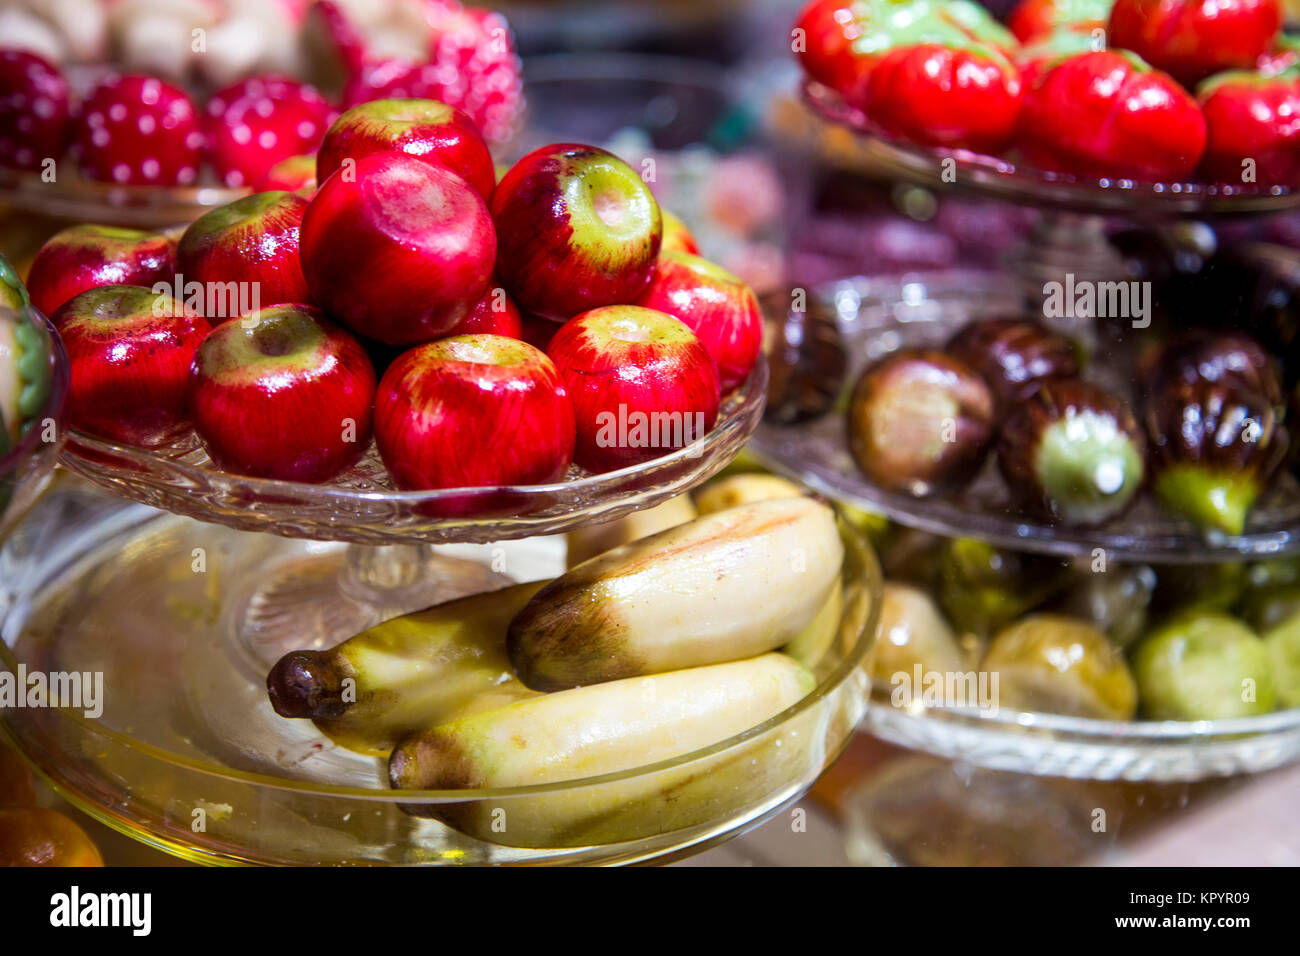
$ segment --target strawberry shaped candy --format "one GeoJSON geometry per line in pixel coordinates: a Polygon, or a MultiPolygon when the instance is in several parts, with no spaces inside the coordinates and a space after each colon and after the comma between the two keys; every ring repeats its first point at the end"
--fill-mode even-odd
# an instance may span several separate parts
{"type": "Polygon", "coordinates": [[[316,148],[332,120],[333,108],[314,87],[281,77],[269,75],[250,78],[217,92],[208,101],[205,120],[210,159],[221,181],[232,188],[261,182],[272,167],[284,159],[312,151],[316,148]]]}
{"type": "Polygon", "coordinates": [[[1007,25],[1023,45],[1048,37],[1063,27],[1088,33],[1095,28],[1105,28],[1114,0],[1020,0],[1007,19],[1007,25]]]}
{"type": "Polygon", "coordinates": [[[436,70],[440,85],[434,98],[467,112],[488,140],[502,142],[510,135],[522,105],[523,95],[521,68],[506,19],[495,11],[473,8],[455,9],[449,5],[435,4],[430,7],[433,30],[429,48],[429,62],[436,70]]]}
{"type": "Polygon", "coordinates": [[[1006,144],[1015,132],[1021,101],[1021,81],[1017,70],[997,49],[964,49],[929,43],[897,48],[884,55],[872,71],[869,86],[870,118],[890,134],[923,144],[994,152],[1006,144]]]}
{"type": "Polygon", "coordinates": [[[75,149],[84,172],[92,179],[120,184],[142,184],[168,186],[192,184],[197,178],[203,137],[193,105],[182,90],[154,76],[113,74],[104,79],[80,108],[81,127],[75,149]]]}
{"type": "Polygon", "coordinates": [[[0,166],[29,170],[38,169],[46,158],[57,158],[62,155],[68,129],[69,109],[67,84],[58,69],[40,57],[22,50],[0,49],[0,166]]]}
{"type": "Polygon", "coordinates": [[[1027,92],[1022,113],[1020,145],[1030,160],[1040,167],[1082,175],[1125,177],[1153,180],[1179,179],[1194,170],[1206,146],[1206,121],[1194,99],[1167,74],[1155,70],[1131,54],[1105,51],[1084,53],[1065,58],[1042,74],[1041,79],[1027,92]]]}
{"type": "Polygon", "coordinates": [[[1207,178],[1226,183],[1257,183],[1264,186],[1300,185],[1300,91],[1295,70],[1272,77],[1249,71],[1230,71],[1212,77],[1201,84],[1197,92],[1207,123],[1207,145],[1202,167],[1207,178]]]}
{"type": "Polygon", "coordinates": [[[1281,0],[1116,0],[1109,22],[1108,35],[1111,46],[1132,51],[1157,68],[1166,71],[1188,86],[1216,72],[1254,67],[1259,59],[1271,50],[1282,23],[1281,0]]]}

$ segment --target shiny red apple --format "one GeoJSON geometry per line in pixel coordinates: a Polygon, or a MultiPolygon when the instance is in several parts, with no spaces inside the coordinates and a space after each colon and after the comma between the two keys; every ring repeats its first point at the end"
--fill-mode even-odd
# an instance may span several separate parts
{"type": "Polygon", "coordinates": [[[494,335],[467,335],[439,340],[408,350],[389,367],[381,380],[375,402],[375,435],[380,454],[398,486],[405,489],[437,489],[546,483],[562,479],[573,457],[575,436],[574,413],[556,368],[545,354],[521,340],[494,335]]]}
{"type": "Polygon", "coordinates": [[[297,193],[308,199],[315,193],[318,183],[316,175],[316,156],[312,154],[303,154],[286,158],[273,165],[255,187],[259,192],[270,191],[287,191],[297,193]]]}
{"type": "Polygon", "coordinates": [[[27,286],[33,305],[49,317],[61,306],[78,294],[89,289],[109,285],[133,285],[151,287],[158,282],[170,282],[175,266],[176,241],[163,234],[106,226],[84,224],[70,227],[57,233],[44,244],[35,257],[29,271],[27,286]]]}
{"type": "Polygon", "coordinates": [[[186,229],[177,247],[176,285],[179,293],[214,323],[245,314],[273,305],[287,303],[310,303],[311,297],[299,260],[300,228],[308,203],[303,197],[282,190],[249,195],[203,215],[186,229]]]}
{"type": "Polygon", "coordinates": [[[195,427],[214,461],[228,471],[250,476],[308,482],[324,481],[353,464],[369,445],[376,380],[366,349],[348,332],[326,318],[319,310],[305,305],[277,305],[215,327],[194,354],[186,395],[195,427]]]}
{"type": "Polygon", "coordinates": [[[523,338],[523,322],[521,312],[502,286],[493,284],[486,291],[467,316],[452,329],[445,337],[460,335],[485,334],[499,335],[519,339],[523,338]]]}
{"type": "Polygon", "coordinates": [[[488,146],[476,126],[466,113],[438,101],[425,99],[381,99],[355,106],[341,115],[328,130],[317,154],[317,182],[322,183],[349,159],[355,162],[368,155],[386,152],[399,152],[431,161],[461,176],[485,198],[491,195],[496,182],[495,170],[488,146]]]}
{"type": "Polygon", "coordinates": [[[668,250],[660,254],[653,277],[636,304],[668,313],[686,324],[697,336],[717,365],[722,393],[729,392],[747,378],[757,360],[762,343],[762,318],[757,298],[748,285],[724,269],[698,256],[668,250]]]}
{"type": "Polygon", "coordinates": [[[663,235],[661,247],[661,252],[672,250],[694,255],[698,255],[700,250],[694,236],[684,222],[677,216],[669,210],[661,206],[661,212],[663,220],[663,235]]]}
{"type": "Polygon", "coordinates": [[[638,306],[612,306],[591,310],[562,325],[547,350],[559,371],[574,407],[577,432],[576,462],[588,471],[603,472],[655,459],[704,437],[716,423],[720,401],[719,379],[714,362],[696,335],[682,322],[662,312],[638,306]]]}
{"type": "Polygon", "coordinates": [[[469,315],[488,287],[496,257],[496,234],[484,200],[459,175],[401,153],[379,153],[358,160],[354,179],[336,175],[324,181],[308,208],[301,227],[300,258],[314,302],[364,336],[395,345],[418,344],[446,334],[469,315]]]}
{"type": "Polygon", "coordinates": [[[184,395],[192,359],[209,330],[209,324],[192,309],[168,295],[137,286],[109,285],[84,291],[63,305],[51,316],[69,355],[71,376],[68,409],[69,422],[74,428],[126,444],[147,446],[165,443],[179,436],[189,426],[184,395]]]}
{"type": "Polygon", "coordinates": [[[595,147],[571,144],[556,144],[538,149],[519,160],[499,182],[490,204],[499,240],[498,274],[522,309],[560,322],[597,307],[633,302],[649,281],[662,240],[662,216],[655,198],[637,172],[613,154],[595,147]]]}

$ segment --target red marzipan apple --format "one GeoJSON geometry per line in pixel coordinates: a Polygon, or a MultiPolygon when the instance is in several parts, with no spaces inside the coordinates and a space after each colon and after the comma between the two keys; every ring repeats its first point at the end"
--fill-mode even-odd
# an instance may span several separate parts
{"type": "Polygon", "coordinates": [[[503,287],[491,284],[471,311],[446,337],[463,335],[484,334],[499,335],[517,339],[523,339],[523,323],[520,311],[503,287]]]}
{"type": "Polygon", "coordinates": [[[694,236],[682,220],[669,210],[660,206],[663,222],[663,235],[661,247],[661,252],[672,250],[695,255],[699,255],[699,248],[694,236]]]}
{"type": "Polygon", "coordinates": [[[705,436],[717,421],[721,393],[716,367],[702,343],[684,323],[662,312],[636,306],[613,306],[591,310],[562,325],[547,350],[559,371],[575,410],[577,432],[576,463],[591,472],[604,472],[658,458],[705,436]]]}
{"type": "Polygon", "coordinates": [[[119,442],[143,446],[163,444],[179,436],[188,426],[185,402],[185,390],[192,358],[209,330],[209,324],[193,310],[166,294],[135,286],[110,285],[84,291],[63,305],[52,317],[69,354],[71,375],[68,409],[69,422],[74,428],[119,442]]]}
{"type": "Polygon", "coordinates": [[[435,100],[419,99],[383,99],[361,104],[344,112],[328,130],[317,154],[317,182],[322,183],[348,159],[356,161],[365,156],[383,152],[400,152],[433,162],[461,176],[485,198],[491,195],[496,181],[495,170],[488,146],[469,116],[460,110],[435,100]]]}
{"type": "Polygon", "coordinates": [[[446,334],[469,314],[489,285],[496,256],[496,233],[483,199],[457,174],[401,153],[383,153],[359,159],[354,180],[338,175],[324,181],[308,208],[301,229],[301,261],[314,302],[364,336],[395,345],[417,344],[446,334]]]}
{"type": "Polygon", "coordinates": [[[288,157],[273,165],[262,180],[254,186],[259,192],[272,191],[286,191],[298,193],[309,200],[315,192],[318,184],[316,174],[316,157],[313,153],[288,157]]]}
{"type": "Polygon", "coordinates": [[[310,306],[281,304],[215,327],[199,347],[190,370],[188,401],[194,424],[214,461],[226,470],[250,476],[308,482],[326,481],[355,462],[369,444],[376,379],[364,347],[350,334],[310,306]]]}
{"type": "Polygon", "coordinates": [[[762,342],[762,317],[756,296],[746,283],[722,268],[698,256],[670,251],[661,253],[650,284],[637,301],[638,305],[664,312],[682,321],[695,333],[717,365],[722,393],[728,393],[747,378],[757,360],[762,342]]]}
{"type": "Polygon", "coordinates": [[[61,306],[78,294],[89,289],[109,285],[133,285],[151,287],[157,282],[171,280],[174,271],[176,246],[175,240],[161,234],[106,226],[83,224],[62,230],[49,239],[36,255],[30,268],[27,285],[32,302],[44,315],[51,316],[61,306]]]}
{"type": "Polygon", "coordinates": [[[436,489],[546,483],[562,479],[573,457],[575,434],[574,413],[557,370],[545,354],[522,341],[497,335],[470,335],[444,339],[413,348],[395,360],[380,382],[375,405],[375,435],[380,454],[399,487],[406,489],[436,489]]]}
{"type": "Polygon", "coordinates": [[[498,274],[522,309],[561,322],[595,307],[633,302],[649,280],[662,240],[662,218],[657,202],[639,175],[622,160],[600,148],[571,144],[558,144],[541,148],[520,159],[501,180],[492,196],[491,207],[499,242],[498,274]]]}
{"type": "Polygon", "coordinates": [[[177,247],[177,287],[188,303],[200,308],[210,321],[220,321],[276,304],[311,302],[310,295],[299,260],[299,231],[308,203],[303,197],[288,192],[274,191],[252,194],[204,214],[186,229],[177,247]],[[203,306],[190,296],[200,291],[190,283],[202,285],[203,306]]]}

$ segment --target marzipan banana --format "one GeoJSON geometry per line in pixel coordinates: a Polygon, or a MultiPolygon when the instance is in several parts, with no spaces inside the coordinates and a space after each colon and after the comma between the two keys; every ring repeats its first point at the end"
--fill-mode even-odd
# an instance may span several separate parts
{"type": "Polygon", "coordinates": [[[781,647],[796,637],[822,609],[841,572],[843,546],[832,510],[812,498],[770,499],[716,513],[613,550],[576,567],[546,586],[525,606],[509,627],[508,652],[518,678],[529,688],[548,691],[750,657],[781,647]]]}

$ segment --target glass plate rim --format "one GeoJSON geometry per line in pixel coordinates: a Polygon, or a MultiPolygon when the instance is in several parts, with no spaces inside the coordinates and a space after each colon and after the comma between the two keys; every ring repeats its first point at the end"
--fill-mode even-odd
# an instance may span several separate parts
{"type": "MultiPolygon", "coordinates": [[[[744,412],[765,400],[769,373],[766,358],[762,354],[748,378],[722,399],[737,399],[736,405],[726,420],[718,422],[708,434],[689,445],[648,461],[605,472],[584,475],[571,480],[529,485],[474,486],[416,491],[358,491],[330,485],[246,476],[212,467],[196,466],[175,458],[160,455],[149,449],[120,444],[71,428],[61,457],[84,458],[77,449],[84,448],[96,454],[113,456],[152,467],[156,465],[171,469],[193,480],[229,483],[231,487],[270,497],[292,495],[321,501],[356,501],[402,504],[417,506],[474,495],[494,494],[528,496],[596,491],[637,477],[648,467],[665,467],[698,458],[741,425],[744,412]]],[[[155,481],[140,481],[140,473],[113,468],[113,473],[134,483],[154,485],[155,481]]],[[[481,520],[470,515],[457,517],[457,522],[481,520]]]]}

